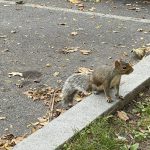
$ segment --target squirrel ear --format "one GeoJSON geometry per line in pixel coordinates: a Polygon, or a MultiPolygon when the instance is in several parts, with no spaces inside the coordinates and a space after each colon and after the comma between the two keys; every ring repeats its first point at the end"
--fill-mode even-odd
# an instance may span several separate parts
{"type": "Polygon", "coordinates": [[[120,60],[116,60],[115,63],[115,67],[119,67],[120,65],[120,60]]]}

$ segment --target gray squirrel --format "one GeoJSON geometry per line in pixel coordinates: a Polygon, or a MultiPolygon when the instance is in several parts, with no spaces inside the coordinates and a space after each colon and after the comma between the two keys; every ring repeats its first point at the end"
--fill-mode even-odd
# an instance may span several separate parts
{"type": "Polygon", "coordinates": [[[115,87],[116,88],[116,92],[115,96],[119,98],[121,98],[121,96],[119,94],[119,88],[121,77],[122,75],[127,74],[127,75],[133,72],[133,70],[132,66],[128,63],[121,60],[116,60],[115,63],[114,67],[106,65],[99,66],[95,68],[93,72],[88,74],[81,74],[83,73],[78,74],[74,74],[69,77],[68,78],[65,82],[63,87],[61,96],[62,100],[61,103],[63,107],[68,107],[69,103],[72,103],[74,97],[77,92],[82,92],[86,95],[88,91],[88,90],[93,91],[94,91],[95,94],[97,94],[101,91],[104,90],[104,92],[106,96],[107,102],[112,102],[112,99],[109,93],[110,89],[111,88],[115,87]]]}

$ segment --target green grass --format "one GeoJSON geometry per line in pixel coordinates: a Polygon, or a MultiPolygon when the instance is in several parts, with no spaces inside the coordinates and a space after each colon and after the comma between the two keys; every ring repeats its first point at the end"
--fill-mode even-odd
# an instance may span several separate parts
{"type": "Polygon", "coordinates": [[[109,122],[109,118],[101,118],[99,119],[93,123],[79,134],[76,135],[72,141],[72,142],[69,143],[64,145],[63,149],[70,150],[90,150],[119,150],[120,147],[123,146],[123,143],[116,141],[115,137],[114,130],[113,128],[110,128],[109,122]]]}
{"type": "Polygon", "coordinates": [[[68,142],[63,145],[60,149],[63,150],[128,150],[129,148],[135,150],[139,147],[139,143],[147,139],[150,139],[150,97],[146,98],[143,103],[142,101],[141,101],[136,104],[135,107],[130,110],[131,111],[126,113],[135,116],[133,117],[137,119],[131,119],[127,122],[122,120],[115,115],[111,116],[107,116],[98,119],[92,123],[86,128],[79,133],[78,133],[68,142]]]}

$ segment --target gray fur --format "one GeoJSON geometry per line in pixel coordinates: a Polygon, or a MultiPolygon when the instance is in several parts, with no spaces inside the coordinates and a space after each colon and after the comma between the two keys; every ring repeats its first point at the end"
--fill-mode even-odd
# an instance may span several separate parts
{"type": "Polygon", "coordinates": [[[88,93],[86,91],[89,89],[90,85],[89,86],[90,82],[89,83],[90,79],[90,74],[83,74],[79,73],[81,74],[77,73],[79,74],[74,74],[69,77],[68,78],[65,82],[62,90],[62,103],[63,107],[69,106],[68,105],[68,104],[73,102],[73,99],[76,93],[79,92],[83,92],[84,94],[88,93]]]}

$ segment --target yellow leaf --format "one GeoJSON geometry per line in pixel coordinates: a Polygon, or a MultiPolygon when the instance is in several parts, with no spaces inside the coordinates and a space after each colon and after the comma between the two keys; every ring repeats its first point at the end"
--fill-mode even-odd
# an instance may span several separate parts
{"type": "Polygon", "coordinates": [[[59,75],[61,73],[57,72],[56,72],[52,75],[55,77],[59,75]]]}
{"type": "Polygon", "coordinates": [[[92,52],[89,50],[80,50],[80,51],[83,55],[87,55],[92,52]]]}
{"type": "Polygon", "coordinates": [[[82,96],[81,98],[78,94],[75,98],[76,101],[79,102],[84,98],[82,96]]]}
{"type": "Polygon", "coordinates": [[[68,1],[74,4],[79,4],[80,2],[80,0],[70,0],[68,1]]]}

